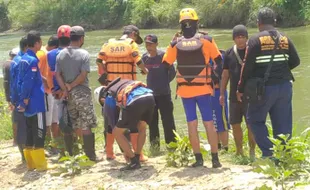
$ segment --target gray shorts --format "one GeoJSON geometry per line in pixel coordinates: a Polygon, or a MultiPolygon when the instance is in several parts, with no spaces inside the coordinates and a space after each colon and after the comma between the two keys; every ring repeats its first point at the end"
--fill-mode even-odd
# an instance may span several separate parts
{"type": "Polygon", "coordinates": [[[246,122],[246,118],[248,103],[235,102],[231,102],[230,100],[229,105],[229,121],[231,125],[238,124],[240,124],[243,120],[243,116],[245,119],[246,122]]]}

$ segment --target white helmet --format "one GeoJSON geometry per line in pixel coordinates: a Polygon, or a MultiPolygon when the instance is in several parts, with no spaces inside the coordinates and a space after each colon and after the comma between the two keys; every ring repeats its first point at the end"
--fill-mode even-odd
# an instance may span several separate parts
{"type": "Polygon", "coordinates": [[[101,87],[97,87],[94,91],[94,98],[97,103],[101,106],[103,106],[103,105],[100,100],[102,92],[105,88],[105,86],[99,86],[101,87]]]}

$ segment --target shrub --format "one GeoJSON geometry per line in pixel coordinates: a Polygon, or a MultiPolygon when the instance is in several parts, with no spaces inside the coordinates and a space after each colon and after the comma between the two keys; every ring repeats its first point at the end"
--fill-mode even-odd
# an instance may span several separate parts
{"type": "Polygon", "coordinates": [[[274,154],[272,158],[258,159],[254,164],[254,171],[265,174],[270,177],[274,181],[276,185],[281,187],[281,189],[288,189],[292,186],[295,186],[309,184],[310,178],[310,128],[308,128],[299,136],[294,137],[289,140],[288,135],[281,135],[277,138],[270,138],[271,142],[274,144],[273,147],[274,154]]]}
{"type": "Polygon", "coordinates": [[[10,26],[10,22],[8,16],[8,8],[6,3],[0,1],[0,32],[3,31],[8,30],[10,26]]]}

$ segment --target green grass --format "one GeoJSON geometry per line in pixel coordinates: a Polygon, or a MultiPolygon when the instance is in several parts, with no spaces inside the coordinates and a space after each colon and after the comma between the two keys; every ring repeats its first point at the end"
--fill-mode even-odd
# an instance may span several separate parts
{"type": "Polygon", "coordinates": [[[0,141],[4,140],[8,140],[13,138],[13,132],[11,120],[11,113],[9,110],[7,102],[6,102],[4,93],[0,88],[0,141]]]}

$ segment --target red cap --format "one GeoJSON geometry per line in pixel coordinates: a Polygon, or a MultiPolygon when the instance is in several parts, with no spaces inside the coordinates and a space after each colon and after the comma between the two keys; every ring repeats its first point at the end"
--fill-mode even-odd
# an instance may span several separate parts
{"type": "Polygon", "coordinates": [[[58,38],[65,37],[70,38],[71,27],[68,25],[63,25],[59,27],[57,31],[57,34],[58,38]]]}

